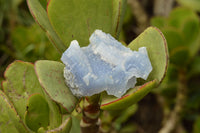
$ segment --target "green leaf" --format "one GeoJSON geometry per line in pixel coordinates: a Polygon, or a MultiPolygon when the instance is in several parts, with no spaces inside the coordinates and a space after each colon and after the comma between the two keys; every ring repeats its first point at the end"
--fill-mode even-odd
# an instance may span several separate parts
{"type": "Polygon", "coordinates": [[[183,6],[184,6],[196,11],[200,11],[200,1],[198,0],[177,0],[177,2],[183,6]]]}
{"type": "Polygon", "coordinates": [[[163,28],[162,31],[167,41],[169,50],[171,53],[171,49],[172,51],[173,49],[178,47],[181,46],[187,45],[188,44],[184,42],[184,37],[182,33],[178,29],[169,27],[165,27],[167,28],[163,28]]]}
{"type": "MultiPolygon", "coordinates": [[[[165,25],[161,26],[160,27],[162,31],[165,36],[168,43],[170,54],[172,56],[173,56],[172,63],[174,63],[179,66],[182,66],[182,64],[187,64],[185,63],[188,61],[184,60],[184,63],[177,63],[183,61],[184,57],[185,57],[190,60],[196,55],[200,47],[200,23],[198,15],[190,9],[184,8],[178,7],[180,8],[176,8],[171,12],[169,17],[167,18],[159,18],[163,21],[165,21],[165,25]],[[181,60],[175,59],[176,61],[174,61],[173,62],[174,58],[178,58],[181,56],[178,55],[184,55],[181,60]],[[184,48],[182,47],[188,47],[184,49],[186,50],[180,50],[184,48]],[[177,51],[177,53],[174,52],[177,51]],[[183,54],[186,53],[186,55],[183,54]],[[179,56],[179,57],[175,57],[177,56],[179,56]]],[[[159,24],[156,19],[157,18],[153,18],[151,21],[155,26],[159,25],[159,24]]]]}
{"type": "Polygon", "coordinates": [[[58,36],[51,25],[51,23],[50,23],[45,9],[44,9],[39,1],[40,0],[27,0],[27,3],[31,13],[36,22],[37,22],[46,33],[49,38],[49,39],[54,45],[58,50],[61,54],[62,53],[66,50],[66,48],[64,44],[58,36]]]}
{"type": "Polygon", "coordinates": [[[40,127],[42,127],[47,128],[47,127],[49,124],[49,108],[48,104],[42,95],[38,94],[34,94],[33,96],[32,94],[28,100],[27,109],[25,116],[25,121],[27,126],[32,130],[36,132],[40,127]]]}
{"type": "Polygon", "coordinates": [[[51,99],[57,102],[63,106],[68,112],[72,112],[76,105],[78,101],[76,97],[74,96],[73,95],[67,86],[66,86],[63,74],[64,66],[65,68],[64,64],[60,63],[60,62],[44,60],[40,60],[35,63],[35,69],[40,83],[45,90],[48,95],[49,95],[51,99]]]}
{"type": "Polygon", "coordinates": [[[15,108],[13,106],[10,102],[7,96],[0,90],[0,132],[3,133],[28,133],[28,131],[23,124],[22,120],[21,120],[16,112],[15,108]]]}
{"type": "Polygon", "coordinates": [[[180,7],[178,7],[171,11],[168,19],[167,25],[170,26],[178,28],[181,28],[183,23],[184,23],[185,20],[189,18],[193,18],[197,16],[196,15],[193,11],[186,8],[180,7]]]}
{"type": "Polygon", "coordinates": [[[138,48],[142,47],[146,47],[147,49],[148,55],[150,59],[153,69],[148,78],[147,81],[151,81],[155,79],[156,79],[159,84],[163,79],[167,70],[168,62],[168,50],[166,41],[164,37],[164,36],[160,30],[154,27],[149,27],[140,35],[127,46],[133,50],[138,50],[138,48]]]}
{"type": "Polygon", "coordinates": [[[29,95],[30,96],[35,93],[38,93],[42,95],[47,101],[49,105],[50,111],[50,129],[58,126],[61,122],[61,116],[59,113],[59,107],[52,101],[51,101],[43,91],[43,89],[40,84],[35,73],[34,66],[33,64],[26,62],[19,61],[15,61],[7,67],[7,68],[4,75],[6,79],[2,84],[3,88],[3,89],[5,93],[13,104],[20,118],[24,121],[24,116],[26,111],[26,107],[28,102],[29,95]]]}
{"type": "Polygon", "coordinates": [[[34,68],[33,64],[26,62],[19,61],[15,61],[7,67],[7,68],[4,75],[6,80],[2,83],[3,87],[3,89],[5,93],[14,105],[21,119],[24,120],[24,115],[26,110],[27,100],[30,95],[34,93],[38,93],[43,94],[42,88],[41,87],[39,83],[35,74],[34,68]]]}
{"type": "Polygon", "coordinates": [[[187,44],[189,42],[195,41],[194,40],[198,37],[200,29],[200,24],[199,19],[197,16],[193,18],[190,18],[186,19],[184,23],[183,24],[182,29],[182,33],[184,33],[184,38],[186,42],[187,40],[187,44]]]}
{"type": "Polygon", "coordinates": [[[71,116],[72,118],[72,126],[70,132],[71,133],[81,133],[80,123],[80,119],[76,118],[75,116],[71,116]]]}
{"type": "Polygon", "coordinates": [[[14,52],[10,53],[15,55],[14,56],[14,58],[21,59],[19,60],[33,61],[37,60],[39,58],[43,58],[47,59],[56,60],[60,58],[60,52],[59,54],[53,46],[54,45],[50,45],[50,43],[44,32],[42,30],[37,24],[34,24],[29,27],[25,26],[18,26],[13,29],[11,34],[12,44],[15,50],[15,52],[13,53],[14,52]]]}
{"type": "Polygon", "coordinates": [[[139,87],[136,87],[132,89],[126,94],[122,97],[121,98],[117,98],[113,96],[114,97],[110,96],[106,96],[108,97],[103,96],[102,102],[101,109],[106,110],[119,110],[124,109],[136,103],[140,100],[147,94],[156,86],[156,80],[155,80],[148,82],[145,84],[139,87]]]}
{"type": "Polygon", "coordinates": [[[49,3],[47,8],[49,19],[54,28],[58,35],[62,40],[65,44],[68,47],[71,41],[75,39],[78,40],[78,41],[81,46],[85,46],[89,44],[89,39],[90,35],[95,31],[93,30],[99,29],[107,33],[111,33],[111,35],[117,38],[119,34],[122,24],[122,20],[124,15],[126,4],[126,0],[71,0],[51,0],[49,3]]]}
{"type": "Polygon", "coordinates": [[[184,33],[184,42],[188,45],[190,54],[191,59],[192,58],[196,55],[199,50],[200,46],[200,22],[198,17],[196,16],[197,17],[187,19],[186,21],[185,19],[185,22],[182,28],[182,33],[184,33]]]}

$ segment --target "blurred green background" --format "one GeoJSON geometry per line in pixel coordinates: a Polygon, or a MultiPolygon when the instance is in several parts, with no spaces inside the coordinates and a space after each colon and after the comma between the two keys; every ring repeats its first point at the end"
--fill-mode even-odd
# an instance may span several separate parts
{"type": "MultiPolygon", "coordinates": [[[[149,26],[156,26],[162,31],[165,36],[168,43],[170,59],[170,64],[165,78],[162,84],[138,103],[137,109],[135,106],[124,112],[123,114],[126,114],[116,120],[104,120],[107,124],[111,121],[115,121],[113,127],[113,132],[130,133],[134,132],[139,133],[167,133],[167,123],[174,122],[174,128],[169,132],[180,133],[200,133],[200,0],[127,0],[128,5],[125,17],[122,31],[119,39],[127,44],[135,38],[149,26]]],[[[0,81],[4,80],[3,73],[8,65],[15,60],[21,60],[31,62],[42,59],[56,60],[60,60],[60,55],[54,47],[49,41],[42,29],[37,25],[30,14],[25,0],[0,0],[0,81]]]]}

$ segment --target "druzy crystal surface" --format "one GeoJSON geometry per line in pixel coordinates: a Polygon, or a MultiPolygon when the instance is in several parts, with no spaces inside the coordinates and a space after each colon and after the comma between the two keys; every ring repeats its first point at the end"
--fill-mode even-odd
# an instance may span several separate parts
{"type": "Polygon", "coordinates": [[[136,78],[142,78],[146,80],[149,74],[152,70],[152,68],[148,55],[147,51],[145,47],[141,47],[138,51],[134,51],[124,46],[110,35],[105,33],[100,30],[96,30],[91,36],[89,40],[90,40],[90,44],[86,47],[80,47],[76,40],[72,41],[69,48],[64,52],[61,58],[62,61],[65,65],[64,71],[64,75],[66,83],[69,87],[74,95],[81,97],[82,96],[91,96],[106,90],[109,95],[113,95],[117,97],[121,97],[129,88],[133,88],[136,83],[136,78]]]}

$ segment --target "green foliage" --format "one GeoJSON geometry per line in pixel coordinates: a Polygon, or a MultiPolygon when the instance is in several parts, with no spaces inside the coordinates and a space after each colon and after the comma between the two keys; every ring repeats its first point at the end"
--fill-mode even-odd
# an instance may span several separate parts
{"type": "MultiPolygon", "coordinates": [[[[181,118],[187,121],[195,121],[195,120],[199,114],[199,101],[200,103],[199,94],[200,94],[199,89],[199,74],[200,62],[198,53],[200,49],[200,23],[199,16],[192,10],[188,8],[179,7],[172,10],[168,18],[160,17],[154,17],[151,21],[152,25],[159,27],[165,36],[168,43],[170,59],[170,63],[168,71],[166,77],[161,85],[157,91],[161,92],[161,93],[165,98],[166,106],[165,104],[165,109],[170,109],[175,104],[179,105],[180,103],[175,103],[174,97],[175,97],[177,93],[185,97],[186,101],[181,104],[184,104],[184,107],[182,107],[182,111],[181,118]],[[180,89],[185,88],[186,89],[181,92],[180,89]],[[183,76],[184,80],[181,79],[183,76]]],[[[178,0],[178,2],[195,10],[199,10],[195,7],[199,6],[197,0],[178,0]],[[195,6],[190,3],[196,4],[195,6]],[[186,5],[184,4],[189,3],[186,5]]],[[[199,132],[197,125],[198,125],[198,118],[193,126],[193,132],[199,132]]]]}
{"type": "MultiPolygon", "coordinates": [[[[24,125],[26,125],[25,123],[30,121],[25,120],[25,114],[27,110],[27,105],[30,101],[29,102],[29,98],[31,95],[36,93],[42,95],[44,100],[45,99],[44,103],[48,103],[49,110],[48,121],[48,125],[50,129],[54,128],[61,124],[61,115],[59,111],[59,107],[44,93],[42,88],[40,85],[36,75],[35,72],[33,64],[25,62],[20,61],[16,61],[11,64],[10,64],[5,73],[5,76],[6,80],[2,82],[3,89],[4,93],[8,96],[9,100],[13,103],[14,108],[15,108],[20,119],[24,125]]],[[[40,110],[40,106],[35,106],[31,105],[31,108],[33,111],[40,110]]],[[[38,100],[35,98],[30,99],[33,101],[30,102],[38,102],[33,100],[38,100]]],[[[44,120],[40,119],[39,118],[40,122],[44,120]]]]}
{"type": "Polygon", "coordinates": [[[1,122],[0,127],[0,132],[5,133],[28,133],[28,130],[24,126],[21,121],[20,118],[17,113],[13,106],[10,102],[7,96],[0,90],[0,124],[1,122]]]}
{"type": "Polygon", "coordinates": [[[200,11],[200,1],[198,0],[177,0],[177,2],[183,6],[184,6],[196,11],[200,11]]]}
{"type": "MultiPolygon", "coordinates": [[[[5,80],[2,84],[3,88],[3,93],[0,89],[0,106],[5,106],[11,116],[10,129],[6,129],[6,123],[2,127],[0,123],[0,130],[4,131],[8,130],[13,132],[64,133],[80,133],[80,119],[73,111],[77,106],[79,99],[74,96],[66,85],[63,74],[64,64],[55,61],[39,60],[34,65],[28,62],[16,61],[11,64],[7,69],[5,73],[5,80]]],[[[118,38],[122,26],[122,22],[126,6],[126,0],[101,0],[87,1],[79,0],[75,1],[65,0],[27,0],[30,11],[34,18],[45,32],[50,40],[59,51],[61,53],[66,50],[72,40],[77,39],[82,47],[89,44],[88,38],[95,29],[100,29],[107,33],[109,33],[116,38],[118,38]]],[[[165,75],[168,64],[168,51],[166,42],[162,33],[156,27],[151,27],[146,30],[137,38],[130,43],[128,47],[132,50],[138,50],[139,47],[147,47],[148,54],[153,67],[153,69],[147,81],[141,81],[137,87],[131,89],[121,98],[112,97],[106,94],[102,96],[102,102],[101,109],[116,112],[122,111],[125,115],[121,116],[117,115],[118,117],[115,122],[115,129],[120,130],[122,124],[129,119],[127,118],[136,112],[136,103],[152,90],[154,88],[159,85],[165,75]]],[[[8,50],[9,54],[16,58],[31,61],[41,58],[57,60],[59,55],[52,48],[47,46],[49,44],[46,37],[45,37],[35,24],[30,27],[18,26],[13,29],[11,38],[16,54],[15,54],[8,50]]],[[[191,28],[197,28],[199,24],[189,19],[182,30],[185,32],[191,32],[191,28]],[[195,24],[197,27],[191,27],[191,24],[195,24]]],[[[5,116],[2,120],[8,122],[8,116],[2,108],[0,116],[5,116]]],[[[122,132],[135,130],[134,128],[126,127],[122,132]]],[[[160,21],[160,26],[165,24],[165,22],[160,21]]],[[[179,24],[172,21],[171,24],[179,24]]],[[[190,39],[195,41],[195,37],[190,39]]],[[[6,46],[2,47],[6,50],[6,46]]]]}
{"type": "Polygon", "coordinates": [[[38,59],[48,59],[57,60],[60,58],[59,54],[52,45],[51,47],[47,37],[46,36],[43,32],[38,25],[35,24],[29,27],[21,26],[15,27],[15,28],[12,32],[11,37],[14,48],[16,52],[11,54],[15,54],[12,56],[14,57],[21,60],[30,61],[34,61],[38,59]]]}
{"type": "Polygon", "coordinates": [[[47,10],[43,8],[41,4],[38,0],[27,0],[27,3],[29,8],[32,15],[36,21],[46,33],[49,39],[54,45],[60,53],[65,52],[63,51],[67,48],[65,46],[54,30],[49,21],[46,11],[47,10]]]}
{"type": "Polygon", "coordinates": [[[5,78],[6,80],[2,83],[4,92],[9,98],[14,105],[21,119],[24,120],[24,114],[25,114],[28,97],[32,94],[37,93],[43,94],[42,88],[41,87],[35,74],[33,64],[28,63],[20,61],[16,61],[11,64],[10,64],[5,73],[5,78]]]}
{"type": "Polygon", "coordinates": [[[64,68],[64,64],[54,61],[43,60],[35,62],[35,66],[36,72],[41,85],[42,85],[45,90],[50,97],[55,101],[61,104],[67,111],[68,112],[72,112],[76,105],[78,101],[76,97],[74,96],[66,85],[64,79],[63,72],[64,68]]]}
{"type": "Polygon", "coordinates": [[[80,125],[80,119],[79,119],[76,117],[72,115],[71,118],[72,116],[72,126],[70,132],[71,133],[80,133],[81,132],[80,125]]]}
{"type": "Polygon", "coordinates": [[[50,39],[58,49],[59,51],[63,52],[69,45],[71,41],[75,39],[79,41],[80,45],[84,46],[88,45],[88,39],[91,33],[96,29],[101,29],[105,32],[110,33],[117,38],[119,34],[122,24],[123,16],[125,12],[126,0],[109,0],[101,1],[97,0],[93,1],[84,1],[80,0],[78,1],[54,0],[50,1],[47,8],[47,14],[44,9],[41,5],[37,0],[33,1],[34,0],[27,0],[30,10],[35,19],[41,26],[46,32],[50,39]],[[47,15],[48,12],[48,17],[47,15]]]}
{"type": "Polygon", "coordinates": [[[27,126],[32,130],[36,132],[40,127],[42,127],[47,128],[47,127],[49,124],[49,108],[48,104],[42,95],[38,94],[33,94],[35,95],[31,95],[28,100],[27,108],[25,116],[25,121],[27,126]]]}
{"type": "Polygon", "coordinates": [[[168,43],[170,58],[171,63],[175,65],[180,67],[187,66],[198,52],[200,45],[200,22],[198,16],[192,11],[188,9],[182,8],[176,8],[171,12],[169,17],[168,18],[156,17],[151,20],[152,25],[159,27],[165,36],[168,43]]]}
{"type": "Polygon", "coordinates": [[[125,0],[95,0],[91,1],[89,0],[85,1],[81,0],[77,1],[65,0],[51,0],[48,6],[48,15],[51,23],[61,39],[62,39],[66,46],[69,46],[70,42],[75,39],[79,42],[81,46],[85,46],[89,44],[89,40],[88,39],[95,29],[100,29],[107,33],[111,33],[113,36],[117,37],[117,35],[120,29],[119,24],[119,17],[123,16],[121,15],[120,9],[121,11],[124,3],[125,5],[125,0]]]}

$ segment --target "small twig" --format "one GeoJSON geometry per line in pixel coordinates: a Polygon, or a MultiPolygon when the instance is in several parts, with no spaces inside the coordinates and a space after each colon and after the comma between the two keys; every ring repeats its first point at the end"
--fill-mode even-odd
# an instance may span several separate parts
{"type": "Polygon", "coordinates": [[[159,133],[171,133],[175,128],[179,122],[181,118],[180,116],[183,109],[185,105],[186,100],[187,88],[187,82],[185,72],[186,74],[185,70],[180,70],[179,73],[179,84],[177,90],[176,103],[173,111],[169,114],[169,118],[166,120],[165,124],[161,130],[160,129],[159,133]]]}

